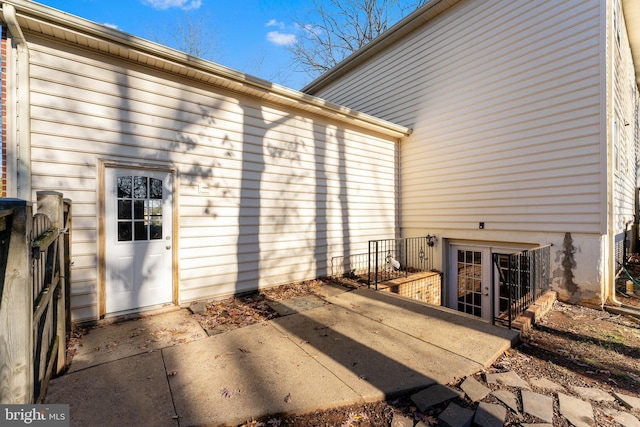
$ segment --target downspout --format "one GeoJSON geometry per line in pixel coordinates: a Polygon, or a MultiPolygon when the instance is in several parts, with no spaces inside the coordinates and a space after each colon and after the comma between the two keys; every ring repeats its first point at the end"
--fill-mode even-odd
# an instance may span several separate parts
{"type": "Polygon", "coordinates": [[[17,154],[17,168],[16,172],[17,190],[16,197],[30,202],[32,197],[31,178],[31,150],[30,109],[30,72],[29,51],[26,40],[18,22],[15,7],[5,2],[2,6],[2,18],[16,46],[17,58],[17,94],[16,107],[17,113],[16,128],[13,132],[17,154]]]}
{"type": "Polygon", "coordinates": [[[604,29],[603,51],[601,51],[604,76],[605,98],[604,131],[606,159],[606,197],[607,201],[606,214],[606,261],[607,266],[604,281],[604,297],[600,297],[602,306],[608,303],[617,306],[623,305],[616,297],[616,290],[615,283],[617,272],[615,256],[615,170],[613,152],[614,130],[612,124],[616,113],[613,96],[614,84],[614,68],[611,44],[614,36],[610,19],[613,15],[611,1],[600,2],[601,14],[601,24],[604,29]]]}

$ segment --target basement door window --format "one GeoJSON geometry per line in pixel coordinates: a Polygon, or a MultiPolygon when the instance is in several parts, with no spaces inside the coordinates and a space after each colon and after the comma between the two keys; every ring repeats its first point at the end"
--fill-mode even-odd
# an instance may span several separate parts
{"type": "Polygon", "coordinates": [[[481,317],[482,301],[481,287],[482,283],[482,253],[478,251],[462,250],[458,250],[457,271],[458,269],[458,310],[470,314],[481,317]]]}
{"type": "Polygon", "coordinates": [[[118,241],[137,241],[158,240],[162,239],[162,211],[163,181],[158,179],[142,176],[119,176],[117,180],[117,225],[118,241]]]}

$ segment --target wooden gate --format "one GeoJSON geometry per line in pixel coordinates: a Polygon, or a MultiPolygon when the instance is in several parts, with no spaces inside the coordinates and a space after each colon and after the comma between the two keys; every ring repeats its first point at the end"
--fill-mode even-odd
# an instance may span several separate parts
{"type": "Polygon", "coordinates": [[[3,332],[0,342],[0,403],[39,403],[45,395],[48,382],[52,374],[61,372],[66,367],[66,341],[71,325],[69,312],[70,248],[71,203],[56,192],[37,192],[37,213],[32,217],[32,204],[16,199],[0,199],[0,260],[4,261],[0,276],[0,328],[3,332]]]}

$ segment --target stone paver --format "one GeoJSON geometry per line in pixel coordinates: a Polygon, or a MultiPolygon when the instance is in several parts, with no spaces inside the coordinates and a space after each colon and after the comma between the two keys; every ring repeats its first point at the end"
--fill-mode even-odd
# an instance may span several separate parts
{"type": "Polygon", "coordinates": [[[413,427],[413,419],[403,416],[396,414],[395,413],[392,419],[391,426],[392,427],[413,427]]]}
{"type": "Polygon", "coordinates": [[[615,397],[603,390],[597,388],[589,387],[573,387],[574,392],[578,394],[584,399],[595,401],[615,401],[615,397]]]}
{"type": "Polygon", "coordinates": [[[440,415],[438,418],[439,424],[440,425],[448,427],[470,427],[474,416],[474,411],[459,406],[454,403],[450,403],[444,411],[440,415]]]}
{"type": "Polygon", "coordinates": [[[640,427],[640,420],[631,414],[626,412],[619,411],[613,415],[614,420],[620,424],[626,427],[640,427]]]}
{"type": "Polygon", "coordinates": [[[194,314],[202,314],[206,312],[207,312],[207,307],[206,302],[202,301],[198,301],[193,303],[187,308],[194,314]]]}
{"type": "Polygon", "coordinates": [[[502,405],[480,402],[475,414],[474,423],[481,427],[502,427],[506,419],[506,410],[502,405]]]}
{"type": "Polygon", "coordinates": [[[630,413],[625,411],[613,408],[603,407],[599,409],[601,409],[605,416],[615,421],[625,427],[640,427],[640,421],[637,417],[630,413]]]}
{"type": "Polygon", "coordinates": [[[517,396],[513,393],[507,390],[496,390],[491,393],[502,402],[515,413],[519,415],[517,396]]]}
{"type": "Polygon", "coordinates": [[[419,410],[423,412],[429,408],[440,403],[459,397],[463,397],[463,393],[449,387],[439,384],[435,384],[411,396],[411,400],[415,403],[419,410]]]}
{"type": "Polygon", "coordinates": [[[461,388],[472,401],[478,402],[485,398],[487,395],[491,393],[491,390],[478,381],[474,377],[469,377],[461,384],[461,388]]]}
{"type": "Polygon", "coordinates": [[[560,414],[570,422],[574,427],[590,427],[595,426],[595,422],[592,407],[590,403],[580,399],[562,393],[558,393],[559,405],[560,414]]]}
{"type": "Polygon", "coordinates": [[[522,427],[553,427],[553,425],[548,423],[529,423],[525,424],[521,424],[522,427]]]}
{"type": "Polygon", "coordinates": [[[495,384],[497,383],[505,385],[529,390],[530,388],[529,384],[521,378],[513,371],[508,371],[501,373],[490,373],[486,374],[486,380],[488,384],[495,384]]]}
{"type": "Polygon", "coordinates": [[[557,391],[564,391],[564,388],[558,384],[546,378],[529,378],[529,383],[534,387],[550,390],[557,391]]]}
{"type": "Polygon", "coordinates": [[[523,410],[526,413],[536,417],[546,422],[553,423],[553,400],[551,397],[522,389],[521,394],[522,398],[523,410]]]}
{"type": "Polygon", "coordinates": [[[614,391],[614,395],[626,408],[640,411],[640,398],[635,397],[627,395],[620,393],[615,393],[614,391]]]}

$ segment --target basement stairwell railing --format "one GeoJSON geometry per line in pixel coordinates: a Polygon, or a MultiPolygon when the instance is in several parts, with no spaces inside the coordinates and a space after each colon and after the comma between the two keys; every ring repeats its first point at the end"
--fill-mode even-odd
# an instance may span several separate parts
{"type": "Polygon", "coordinates": [[[513,322],[522,314],[539,298],[550,289],[550,261],[551,245],[546,245],[529,250],[508,254],[493,253],[493,262],[498,282],[497,314],[494,319],[494,323],[508,326],[511,330],[513,322]]]}

